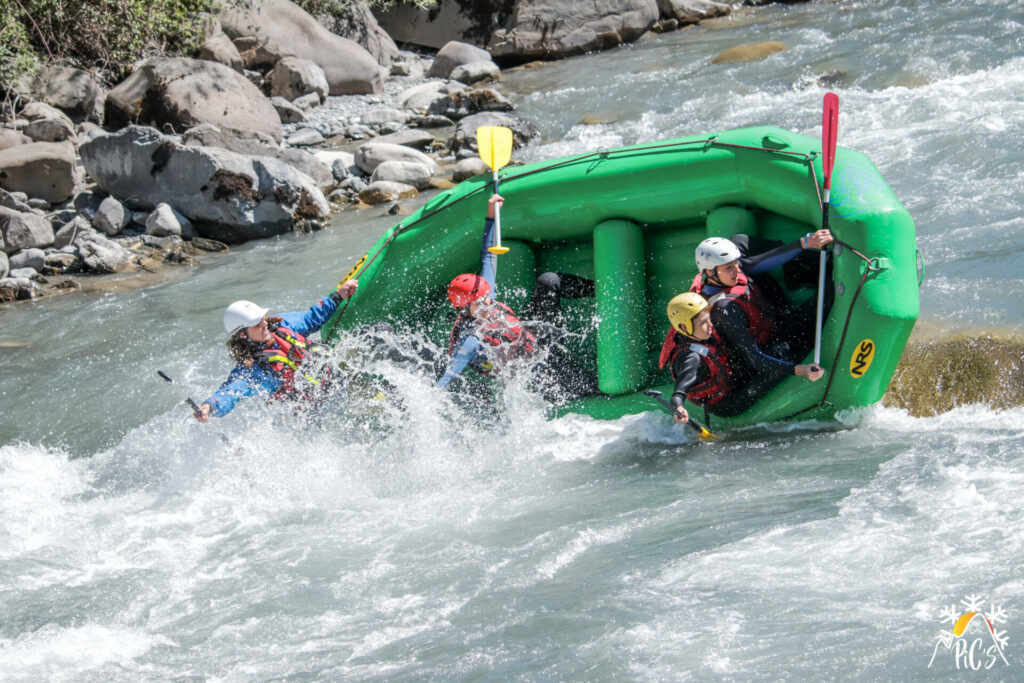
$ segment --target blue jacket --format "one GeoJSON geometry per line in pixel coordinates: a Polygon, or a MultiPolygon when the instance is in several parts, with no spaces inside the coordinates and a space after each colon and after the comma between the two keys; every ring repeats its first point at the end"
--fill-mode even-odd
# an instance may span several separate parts
{"type": "MultiPolygon", "coordinates": [[[[271,396],[281,388],[283,381],[280,374],[265,366],[255,363],[250,366],[239,364],[233,369],[224,383],[205,402],[211,405],[211,416],[222,417],[226,415],[242,400],[253,395],[271,396]]],[[[281,325],[297,333],[307,336],[317,331],[323,326],[338,307],[338,303],[329,297],[321,299],[304,313],[296,312],[277,314],[283,318],[281,325]]]]}
{"type": "MultiPolygon", "coordinates": [[[[462,373],[467,366],[473,366],[486,373],[490,368],[491,364],[480,340],[476,335],[470,332],[465,334],[457,340],[452,358],[445,373],[438,381],[438,386],[445,387],[456,377],[462,373]]],[[[496,274],[497,256],[487,251],[491,244],[494,228],[494,221],[486,218],[484,229],[481,251],[481,266],[480,275],[491,287],[491,299],[497,299],[496,280],[496,274]]]]}

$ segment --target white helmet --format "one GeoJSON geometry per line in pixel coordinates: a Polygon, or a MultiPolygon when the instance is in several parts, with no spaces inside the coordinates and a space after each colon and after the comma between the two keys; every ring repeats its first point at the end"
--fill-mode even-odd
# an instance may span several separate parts
{"type": "Polygon", "coordinates": [[[713,269],[718,266],[733,262],[741,257],[738,247],[730,240],[718,237],[712,237],[704,240],[698,245],[695,251],[696,264],[701,271],[713,269]]]}
{"type": "Polygon", "coordinates": [[[228,306],[224,313],[223,324],[230,336],[246,328],[258,324],[268,312],[268,308],[263,308],[252,302],[244,300],[239,300],[228,306]]]}

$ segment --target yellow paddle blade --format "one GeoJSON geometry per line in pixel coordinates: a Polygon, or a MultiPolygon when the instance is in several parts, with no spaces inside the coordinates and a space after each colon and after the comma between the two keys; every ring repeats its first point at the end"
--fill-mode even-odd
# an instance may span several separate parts
{"type": "Polygon", "coordinates": [[[510,161],[513,144],[513,134],[510,128],[499,126],[481,126],[476,130],[479,153],[480,157],[492,171],[496,172],[505,166],[510,161]]]}
{"type": "Polygon", "coordinates": [[[488,252],[499,255],[505,254],[509,252],[509,248],[504,246],[493,246],[488,248],[488,252]]]}

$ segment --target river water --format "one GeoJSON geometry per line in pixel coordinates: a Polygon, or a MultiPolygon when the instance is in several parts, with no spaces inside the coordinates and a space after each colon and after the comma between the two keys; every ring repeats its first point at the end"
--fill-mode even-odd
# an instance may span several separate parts
{"type": "MultiPolygon", "coordinates": [[[[469,419],[416,375],[397,377],[408,404],[385,430],[310,428],[277,410],[250,404],[212,425],[190,421],[182,397],[203,398],[229,370],[219,317],[229,301],[247,297],[282,310],[300,310],[327,291],[393,219],[373,211],[338,214],[331,230],[248,244],[144,289],[74,295],[0,309],[0,680],[606,680],[948,679],[985,665],[1001,679],[1017,679],[1024,631],[1024,409],[964,405],[927,419],[881,405],[846,418],[845,428],[779,425],[700,445],[656,411],[607,423],[575,415],[549,422],[538,399],[518,390],[483,423],[469,419]],[[995,652],[991,633],[976,619],[960,641],[962,658],[937,643],[959,614],[980,611],[1008,641],[995,652]]],[[[603,53],[507,74],[503,87],[543,138],[516,156],[525,160],[747,125],[774,124],[818,136],[822,95],[830,88],[841,97],[839,144],[867,153],[914,216],[927,269],[918,334],[1019,336],[1024,303],[1021,193],[1024,182],[1024,18],[1017,0],[952,2],[865,1],[766,7],[603,53]],[[730,46],[771,40],[789,48],[757,63],[711,65],[710,58],[730,46]]]]}

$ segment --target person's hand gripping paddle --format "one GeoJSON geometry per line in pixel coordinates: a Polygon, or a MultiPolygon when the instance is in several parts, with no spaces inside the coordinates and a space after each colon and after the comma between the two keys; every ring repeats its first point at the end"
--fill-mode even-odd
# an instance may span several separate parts
{"type": "MultiPolygon", "coordinates": [[[[828,229],[831,181],[836,149],[838,123],[839,101],[837,95],[829,91],[824,97],[823,125],[822,130],[822,161],[824,180],[822,208],[822,229],[828,229]]],[[[813,362],[815,366],[819,366],[823,320],[823,308],[825,288],[826,262],[826,252],[822,249],[819,260],[819,274],[815,334],[814,355],[813,362]]]]}
{"type": "MultiPolygon", "coordinates": [[[[702,440],[714,440],[719,437],[706,428],[706,427],[690,417],[685,424],[694,430],[702,440]]],[[[658,401],[670,413],[674,414],[675,410],[669,402],[664,399],[661,392],[656,390],[647,390],[642,393],[658,401]]]]}
{"type": "MultiPolygon", "coordinates": [[[[476,130],[479,156],[492,171],[494,188],[494,194],[499,194],[499,184],[498,171],[510,162],[513,143],[513,135],[511,129],[501,126],[481,126],[476,130]]],[[[501,244],[500,205],[495,205],[495,244],[489,247],[488,251],[494,254],[505,254],[510,250],[501,244]]]]}

